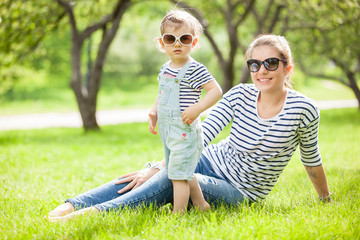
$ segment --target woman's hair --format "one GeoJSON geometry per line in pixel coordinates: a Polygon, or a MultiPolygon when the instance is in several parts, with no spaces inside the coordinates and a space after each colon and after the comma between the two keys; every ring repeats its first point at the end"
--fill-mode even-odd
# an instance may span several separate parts
{"type": "Polygon", "coordinates": [[[202,33],[203,32],[203,28],[199,21],[193,16],[189,13],[185,11],[181,10],[170,10],[162,20],[160,25],[160,29],[161,35],[163,35],[166,27],[170,25],[175,27],[176,28],[180,27],[184,24],[188,26],[192,31],[192,33],[195,37],[199,37],[202,33]]]}
{"type": "Polygon", "coordinates": [[[291,67],[290,73],[286,76],[285,81],[285,85],[290,88],[292,88],[291,81],[291,77],[293,73],[294,68],[294,64],[289,44],[285,37],[277,35],[269,34],[264,34],[256,37],[253,41],[249,46],[247,50],[245,55],[247,60],[251,59],[252,53],[254,48],[261,46],[269,46],[273,47],[278,50],[280,54],[280,58],[283,60],[286,60],[285,66],[290,67],[291,67]]]}

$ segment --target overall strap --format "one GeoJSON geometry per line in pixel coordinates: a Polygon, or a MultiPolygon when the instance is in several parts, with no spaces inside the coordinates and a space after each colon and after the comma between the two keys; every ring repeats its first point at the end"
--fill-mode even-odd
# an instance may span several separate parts
{"type": "Polygon", "coordinates": [[[165,63],[162,67],[160,71],[159,75],[163,76],[166,69],[170,64],[170,61],[169,61],[165,63]]]}
{"type": "Polygon", "coordinates": [[[179,73],[178,73],[176,78],[180,81],[178,82],[181,82],[183,78],[186,73],[186,72],[189,68],[192,62],[193,61],[189,61],[180,69],[179,73]]]}

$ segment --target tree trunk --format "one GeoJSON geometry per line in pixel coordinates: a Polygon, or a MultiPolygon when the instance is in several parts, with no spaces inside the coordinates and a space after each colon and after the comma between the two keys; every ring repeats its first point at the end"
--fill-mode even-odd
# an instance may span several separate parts
{"type": "Polygon", "coordinates": [[[356,97],[358,102],[358,107],[360,111],[360,91],[356,81],[355,74],[352,72],[348,71],[346,74],[348,79],[350,83],[350,86],[354,93],[356,97]]]}
{"type": "Polygon", "coordinates": [[[83,124],[85,131],[92,130],[98,130],[100,129],[96,119],[96,115],[97,97],[100,86],[104,63],[108,49],[119,27],[119,24],[125,11],[130,5],[131,0],[118,0],[112,12],[101,19],[100,21],[89,26],[84,31],[79,32],[77,28],[75,16],[73,10],[73,5],[66,1],[62,0],[56,0],[64,9],[69,16],[70,24],[72,32],[72,69],[71,86],[75,94],[83,124]],[[96,59],[94,65],[89,67],[90,69],[90,76],[87,83],[85,85],[81,71],[81,54],[84,41],[92,35],[96,30],[102,30],[103,34],[98,50],[96,59]]]}
{"type": "Polygon", "coordinates": [[[249,82],[250,74],[250,73],[246,64],[245,64],[242,69],[242,75],[241,73],[240,83],[247,83],[249,82]]]}
{"type": "Polygon", "coordinates": [[[83,124],[83,127],[85,131],[92,130],[98,130],[100,129],[96,119],[96,106],[91,99],[87,98],[78,98],[78,94],[74,90],[77,100],[79,109],[83,124]]]}
{"type": "Polygon", "coordinates": [[[226,71],[223,71],[223,75],[224,77],[222,87],[222,91],[225,93],[231,89],[233,87],[234,83],[234,73],[230,68],[229,70],[230,65],[228,64],[227,63],[226,71]]]}
{"type": "Polygon", "coordinates": [[[82,80],[81,67],[81,52],[83,41],[79,41],[77,33],[72,36],[72,71],[71,88],[73,89],[77,102],[80,114],[83,122],[83,126],[86,131],[91,129],[94,130],[100,130],[96,119],[96,101],[91,101],[91,98],[89,96],[88,91],[82,80]]]}

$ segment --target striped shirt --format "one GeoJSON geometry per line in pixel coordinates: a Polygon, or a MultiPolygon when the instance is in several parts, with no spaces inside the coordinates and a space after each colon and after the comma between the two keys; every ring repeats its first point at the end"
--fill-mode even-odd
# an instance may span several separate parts
{"type": "MultiPolygon", "coordinates": [[[[202,91],[202,85],[203,85],[214,79],[207,69],[204,65],[192,59],[192,62],[185,74],[183,79],[180,84],[180,93],[179,100],[181,112],[182,112],[188,107],[198,102],[200,98],[202,91]]],[[[163,71],[164,76],[176,77],[180,70],[181,69],[172,69],[170,66],[170,61],[161,66],[160,75],[163,71]]]]}
{"type": "Polygon", "coordinates": [[[203,153],[209,160],[214,170],[218,175],[223,177],[239,190],[243,195],[253,201],[264,199],[274,186],[283,170],[291,158],[298,145],[300,146],[301,162],[306,166],[318,166],[322,164],[321,158],[318,146],[318,130],[320,114],[318,109],[310,99],[293,90],[288,89],[284,107],[278,115],[271,119],[263,119],[257,115],[257,101],[259,92],[253,84],[240,84],[231,89],[216,106],[202,124],[205,148],[203,153]],[[232,122],[230,136],[216,144],[209,144],[223,128],[232,122]]]}

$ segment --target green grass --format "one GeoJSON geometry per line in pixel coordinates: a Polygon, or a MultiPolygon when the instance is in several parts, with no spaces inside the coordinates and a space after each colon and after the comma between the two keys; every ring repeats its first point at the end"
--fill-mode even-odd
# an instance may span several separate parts
{"type": "MultiPolygon", "coordinates": [[[[329,186],[333,194],[333,201],[330,205],[320,203],[302,165],[297,152],[284,171],[275,187],[265,201],[251,205],[239,205],[232,208],[220,207],[205,213],[190,212],[182,217],[172,215],[169,205],[159,208],[142,208],[134,210],[127,209],[118,214],[113,213],[82,218],[63,224],[48,222],[42,218],[64,200],[111,180],[122,174],[140,169],[145,162],[162,159],[162,147],[158,137],[148,133],[147,123],[126,124],[103,127],[101,132],[91,132],[85,135],[82,129],[58,128],[40,130],[10,131],[0,132],[0,239],[246,239],[360,239],[360,147],[360,113],[356,108],[321,111],[320,146],[329,186]]],[[[225,137],[229,129],[226,129],[216,141],[225,137]]]]}

